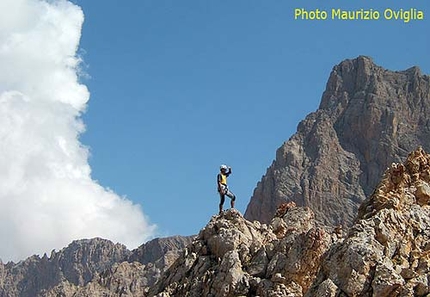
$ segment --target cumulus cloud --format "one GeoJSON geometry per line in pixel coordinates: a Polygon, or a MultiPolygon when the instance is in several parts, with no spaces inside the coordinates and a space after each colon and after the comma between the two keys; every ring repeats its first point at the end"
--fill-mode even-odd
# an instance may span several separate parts
{"type": "Polygon", "coordinates": [[[4,261],[22,259],[33,254],[39,254],[64,247],[74,239],[101,237],[126,244],[130,248],[136,247],[153,235],[155,226],[150,224],[139,206],[103,187],[91,178],[91,169],[88,163],[88,149],[79,142],[79,135],[86,130],[81,118],[89,99],[89,91],[79,80],[78,72],[81,61],[77,54],[84,15],[79,7],[66,0],[45,1],[41,0],[0,0],[0,239],[0,258],[4,261]]]}

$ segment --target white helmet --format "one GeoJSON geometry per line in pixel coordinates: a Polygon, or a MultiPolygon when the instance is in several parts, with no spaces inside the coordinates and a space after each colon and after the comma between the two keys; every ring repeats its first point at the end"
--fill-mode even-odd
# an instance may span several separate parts
{"type": "Polygon", "coordinates": [[[227,170],[228,169],[227,165],[222,164],[220,167],[220,170],[224,170],[222,169],[227,170]]]}

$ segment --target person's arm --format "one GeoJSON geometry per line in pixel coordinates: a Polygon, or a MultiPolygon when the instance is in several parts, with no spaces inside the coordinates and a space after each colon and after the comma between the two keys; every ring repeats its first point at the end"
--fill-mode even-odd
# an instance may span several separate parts
{"type": "Polygon", "coordinates": [[[228,167],[228,172],[226,173],[227,177],[232,173],[232,171],[231,167],[228,167]]]}

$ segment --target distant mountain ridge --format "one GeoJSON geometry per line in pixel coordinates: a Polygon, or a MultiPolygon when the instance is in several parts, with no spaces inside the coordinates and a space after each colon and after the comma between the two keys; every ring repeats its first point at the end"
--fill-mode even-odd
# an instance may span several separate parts
{"type": "Polygon", "coordinates": [[[140,283],[145,287],[150,286],[158,279],[160,275],[177,257],[179,252],[193,240],[192,236],[175,236],[155,239],[130,252],[123,244],[115,244],[108,240],[98,238],[73,241],[69,246],[57,252],[53,251],[49,257],[45,253],[44,257],[33,256],[17,263],[10,262],[6,264],[0,263],[0,297],[27,297],[44,296],[56,287],[67,288],[83,287],[95,278],[106,273],[116,266],[131,266],[140,268],[140,283]]]}
{"type": "Polygon", "coordinates": [[[371,194],[386,168],[393,162],[404,160],[409,152],[421,145],[427,151],[430,147],[430,76],[422,74],[417,66],[404,71],[390,71],[374,64],[370,57],[361,56],[355,59],[346,60],[335,66],[331,73],[318,110],[310,114],[298,125],[297,132],[277,150],[275,159],[255,189],[245,213],[245,218],[269,223],[278,206],[284,202],[293,201],[298,205],[310,207],[315,213],[317,221],[321,224],[331,226],[350,226],[362,201],[371,194]]]}

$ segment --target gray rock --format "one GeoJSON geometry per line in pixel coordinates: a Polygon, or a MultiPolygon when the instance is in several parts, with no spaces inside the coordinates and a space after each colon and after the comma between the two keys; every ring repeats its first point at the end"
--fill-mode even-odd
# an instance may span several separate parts
{"type": "Polygon", "coordinates": [[[372,195],[361,205],[358,216],[347,237],[341,244],[331,248],[326,259],[322,262],[320,272],[307,296],[318,296],[319,292],[324,291],[327,282],[335,284],[331,288],[336,288],[336,294],[344,293],[348,296],[425,296],[429,291],[428,276],[430,272],[429,259],[430,246],[428,243],[430,239],[430,205],[421,205],[417,203],[416,189],[415,184],[420,184],[427,179],[427,172],[430,167],[430,156],[420,148],[410,154],[404,165],[394,163],[386,171],[382,180],[372,195]],[[407,164],[419,164],[411,167],[407,164]]]}
{"type": "Polygon", "coordinates": [[[273,223],[268,227],[257,222],[248,222],[237,210],[231,209],[218,216],[214,216],[191,245],[187,247],[186,252],[166,272],[157,283],[149,292],[149,296],[279,296],[301,296],[303,291],[307,290],[318,271],[322,256],[328,249],[332,241],[330,236],[321,229],[314,228],[314,222],[302,223],[307,219],[313,220],[313,214],[309,208],[300,208],[290,207],[288,211],[282,214],[282,218],[275,218],[274,222],[279,219],[292,228],[281,236],[273,232],[273,223]],[[205,261],[203,266],[200,261],[205,261]]]}
{"type": "Polygon", "coordinates": [[[160,276],[179,255],[181,250],[191,241],[193,237],[171,237],[173,238],[157,239],[147,243],[133,251],[127,250],[125,246],[120,244],[115,244],[107,240],[97,238],[74,241],[67,247],[58,252],[53,251],[49,258],[46,254],[42,258],[34,256],[18,263],[0,263],[0,296],[9,297],[62,296],[119,296],[115,292],[143,294],[160,276]]]}
{"type": "MultiPolygon", "coordinates": [[[[370,58],[362,56],[352,60],[347,60],[334,67],[329,79],[318,110],[310,114],[298,125],[297,132],[276,151],[276,158],[258,184],[245,213],[245,218],[266,223],[270,222],[278,206],[284,202],[293,201],[299,206],[306,206],[312,209],[319,224],[335,227],[339,225],[346,227],[351,226],[356,215],[359,206],[373,191],[386,168],[393,162],[400,162],[406,158],[408,153],[420,146],[430,151],[430,77],[421,73],[418,67],[413,67],[404,71],[390,71],[374,64],[370,58]]],[[[424,204],[429,198],[423,193],[422,199],[424,204]]]]}
{"type": "Polygon", "coordinates": [[[33,297],[38,295],[40,291],[48,289],[57,285],[62,282],[67,282],[73,285],[84,285],[94,278],[93,277],[112,266],[115,263],[122,261],[128,257],[131,253],[122,244],[114,244],[107,240],[96,238],[91,240],[80,240],[72,242],[69,246],[58,252],[53,251],[49,258],[46,254],[41,258],[38,256],[33,256],[16,264],[12,262],[5,265],[1,265],[0,284],[0,296],[8,296],[33,297]]]}

